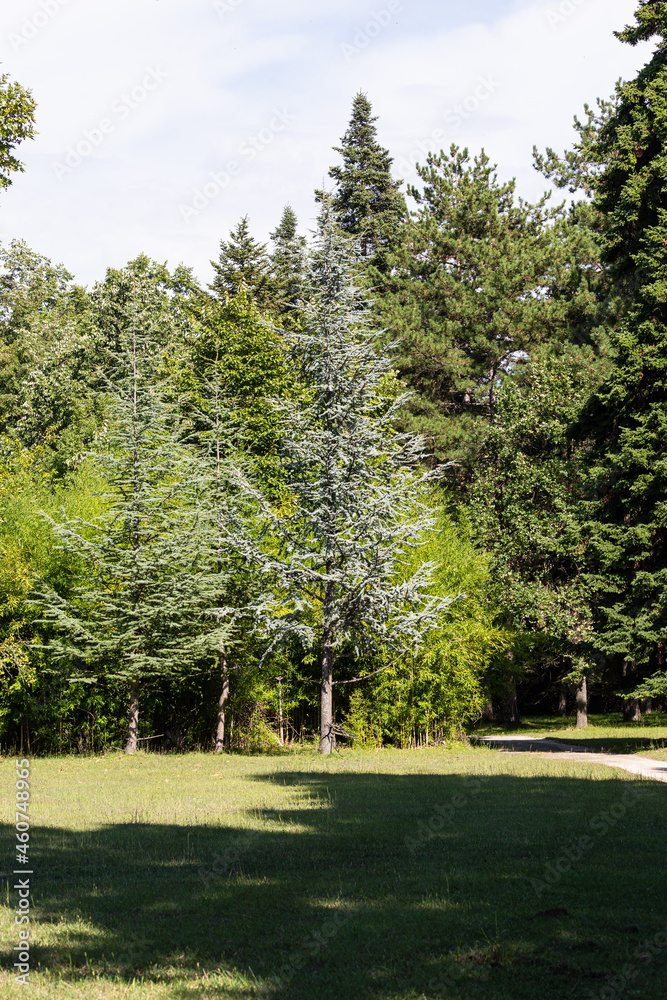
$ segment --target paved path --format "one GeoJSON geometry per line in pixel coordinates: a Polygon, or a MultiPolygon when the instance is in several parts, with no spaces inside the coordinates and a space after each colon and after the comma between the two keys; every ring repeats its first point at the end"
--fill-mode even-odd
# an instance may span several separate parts
{"type": "Polygon", "coordinates": [[[527,736],[475,737],[477,741],[486,743],[509,752],[538,752],[543,756],[548,755],[560,760],[576,761],[586,754],[587,763],[600,764],[607,766],[620,768],[646,778],[667,782],[667,764],[637,755],[623,755],[600,752],[548,738],[539,738],[527,736]]]}

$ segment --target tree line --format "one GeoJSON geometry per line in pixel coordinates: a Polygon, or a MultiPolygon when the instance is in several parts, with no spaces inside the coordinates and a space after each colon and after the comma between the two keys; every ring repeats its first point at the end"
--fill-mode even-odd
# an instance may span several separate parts
{"type": "MultiPolygon", "coordinates": [[[[441,742],[485,714],[516,722],[522,709],[576,713],[584,726],[589,703],[638,719],[666,694],[665,488],[667,440],[664,146],[667,18],[660,3],[644,2],[619,38],[628,45],[656,38],[655,52],[638,75],[576,120],[578,140],[566,153],[534,150],[536,169],[572,197],[557,205],[548,193],[534,205],[517,196],[515,182],[501,182],[487,155],[455,147],[428,155],[413,186],[395,178],[367,95],[357,93],[327,191],[317,191],[318,229],[308,241],[287,205],[267,247],[254,238],[246,215],[223,241],[206,288],[182,264],[173,271],[142,255],[88,290],[76,285],[68,272],[17,240],[0,250],[0,550],[0,713],[3,743],[46,750],[93,749],[107,745],[265,749],[316,734],[324,754],[343,739],[408,746],[441,742]]],[[[20,166],[13,147],[31,135],[35,109],[29,92],[1,78],[3,187],[20,166]]]]}

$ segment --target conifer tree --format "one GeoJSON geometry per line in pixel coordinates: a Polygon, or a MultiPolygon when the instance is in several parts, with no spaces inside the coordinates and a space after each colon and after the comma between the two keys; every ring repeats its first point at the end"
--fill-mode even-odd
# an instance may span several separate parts
{"type": "Polygon", "coordinates": [[[239,485],[257,506],[258,537],[238,533],[229,540],[273,582],[272,592],[255,605],[254,612],[269,640],[265,659],[282,644],[297,639],[305,648],[321,650],[320,714],[320,751],[328,755],[334,747],[336,728],[333,712],[333,688],[337,657],[345,646],[354,650],[356,657],[393,650],[399,653],[418,645],[426,633],[438,624],[453,598],[430,596],[431,565],[426,563],[401,582],[398,571],[403,550],[418,542],[433,523],[433,514],[420,497],[432,478],[415,470],[421,458],[421,442],[393,432],[393,422],[405,398],[392,391],[391,365],[386,355],[378,355],[372,344],[373,335],[364,329],[363,301],[354,283],[352,252],[347,240],[337,229],[332,209],[324,204],[318,239],[309,261],[303,331],[291,332],[292,356],[307,389],[302,399],[276,401],[285,428],[281,445],[285,482],[285,499],[278,508],[256,487],[239,475],[239,485]]]}
{"type": "Polygon", "coordinates": [[[297,217],[289,204],[284,209],[280,224],[270,235],[274,245],[271,262],[274,304],[282,325],[291,326],[298,322],[297,305],[303,294],[303,285],[306,248],[306,239],[297,232],[297,217]]]}
{"type": "Polygon", "coordinates": [[[243,518],[242,507],[230,482],[229,466],[232,462],[241,463],[270,495],[279,495],[282,482],[277,451],[281,428],[268,397],[283,397],[293,390],[293,378],[289,370],[280,330],[263,321],[257,306],[243,287],[237,295],[223,303],[208,297],[201,301],[197,316],[199,328],[188,363],[182,371],[181,386],[187,390],[186,410],[200,447],[201,460],[208,463],[210,471],[207,503],[216,535],[215,571],[218,577],[217,607],[234,611],[235,626],[222,635],[217,657],[221,680],[215,738],[215,752],[222,752],[225,740],[227,704],[232,693],[231,679],[252,657],[254,650],[247,623],[239,619],[237,612],[257,592],[257,582],[247,564],[224,543],[224,526],[233,518],[243,518]]]}
{"type": "Polygon", "coordinates": [[[667,166],[663,152],[667,141],[667,6],[662,2],[648,0],[638,6],[635,23],[616,35],[630,45],[656,37],[658,44],[652,58],[633,81],[618,85],[612,109],[601,121],[585,152],[596,168],[594,206],[601,221],[603,262],[629,302],[629,314],[621,330],[613,338],[614,360],[613,369],[585,412],[577,428],[591,448],[590,491],[582,515],[589,541],[590,575],[598,615],[597,642],[599,653],[613,663],[627,696],[649,697],[667,690],[665,655],[667,639],[667,504],[667,263],[667,166]]]}
{"type": "MultiPolygon", "coordinates": [[[[593,612],[582,563],[584,547],[576,509],[583,492],[585,447],[572,441],[568,431],[600,379],[596,364],[583,362],[577,352],[564,353],[529,363],[516,379],[507,382],[499,393],[497,421],[488,427],[466,503],[479,543],[492,556],[491,571],[500,620],[516,635],[516,654],[529,673],[539,673],[543,685],[548,672],[556,682],[577,685],[585,708],[586,687],[592,668],[593,612]]],[[[586,716],[583,710],[577,724],[586,725],[586,716]]]]}
{"type": "Polygon", "coordinates": [[[219,258],[217,262],[211,261],[215,274],[214,281],[209,287],[221,300],[238,295],[244,286],[262,311],[267,308],[271,299],[271,284],[269,272],[269,261],[266,246],[255,240],[249,232],[249,216],[245,215],[231,232],[228,241],[221,241],[219,258]]]}
{"type": "MultiPolygon", "coordinates": [[[[406,211],[404,199],[400,191],[401,181],[393,181],[391,174],[392,159],[388,151],[377,142],[377,116],[373,116],[371,103],[364,93],[358,92],[353,101],[352,115],[348,128],[342,138],[340,147],[333,147],[343,158],[343,165],[331,167],[328,175],[337,183],[331,201],[342,230],[357,239],[363,261],[377,272],[384,273],[389,269],[390,254],[395,246],[406,211]]],[[[316,192],[318,200],[322,200],[323,192],[316,192]]]]}
{"type": "Polygon", "coordinates": [[[405,427],[424,435],[437,458],[458,461],[468,473],[488,423],[494,421],[499,385],[524,361],[550,343],[569,340],[595,345],[599,336],[595,296],[597,250],[592,240],[571,224],[562,210],[548,207],[546,195],[535,206],[515,198],[515,182],[499,183],[494,168],[484,151],[471,162],[468,150],[452,146],[450,153],[429,154],[426,166],[417,168],[424,188],[409,188],[419,208],[405,226],[403,243],[394,255],[394,270],[382,287],[378,305],[381,323],[399,344],[398,372],[414,393],[405,427]]]}
{"type": "Polygon", "coordinates": [[[134,753],[137,747],[141,690],[159,679],[179,677],[220,643],[221,628],[205,616],[215,605],[217,575],[212,572],[213,534],[207,512],[206,498],[209,481],[192,451],[182,442],[177,414],[165,397],[163,349],[171,320],[169,298],[158,290],[142,258],[121,272],[111,272],[96,294],[99,321],[107,344],[104,372],[107,388],[108,435],[95,457],[106,484],[102,497],[105,512],[91,524],[77,517],[52,523],[64,548],[84,567],[78,585],[68,597],[46,590],[42,596],[45,620],[57,633],[50,646],[54,659],[74,682],[121,685],[129,690],[129,719],[125,752],[134,753]]]}

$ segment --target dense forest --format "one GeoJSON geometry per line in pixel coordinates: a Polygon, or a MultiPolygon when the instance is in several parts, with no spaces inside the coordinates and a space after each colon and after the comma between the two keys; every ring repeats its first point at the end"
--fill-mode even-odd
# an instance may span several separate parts
{"type": "MultiPolygon", "coordinates": [[[[572,150],[534,152],[536,170],[569,197],[526,202],[485,156],[456,146],[427,156],[414,187],[395,177],[367,94],[357,93],[326,191],[316,191],[318,229],[306,239],[290,206],[276,205],[276,226],[266,246],[254,237],[247,214],[222,242],[206,287],[183,264],[173,270],[142,255],[88,289],[20,239],[0,249],[0,742],[35,753],[151,749],[271,750],[292,741],[315,740],[326,754],[340,741],[401,746],[430,745],[457,737],[482,716],[518,723],[521,712],[562,713],[621,709],[632,720],[666,700],[667,599],[667,12],[665,3],[644,2],[619,38],[629,45],[654,38],[655,54],[637,77],[584,111],[572,150]]],[[[0,186],[9,198],[17,145],[33,136],[38,112],[28,89],[0,77],[0,186]]]]}

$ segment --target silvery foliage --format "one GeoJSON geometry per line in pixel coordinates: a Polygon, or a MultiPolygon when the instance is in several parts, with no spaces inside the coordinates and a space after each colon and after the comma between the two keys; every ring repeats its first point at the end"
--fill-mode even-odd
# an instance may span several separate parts
{"type": "Polygon", "coordinates": [[[424,562],[412,576],[401,581],[401,567],[408,549],[420,543],[435,523],[433,511],[426,501],[438,472],[422,470],[423,440],[395,432],[395,421],[409,394],[391,398],[395,383],[387,350],[379,353],[376,336],[368,330],[368,305],[354,282],[355,257],[350,242],[337,230],[330,208],[325,205],[307,271],[303,330],[285,333],[306,390],[304,399],[273,401],[283,431],[282,450],[287,500],[278,508],[239,472],[236,481],[255,509],[256,534],[229,529],[229,542],[262,570],[272,590],[253,606],[257,628],[270,640],[263,659],[290,638],[310,649],[327,634],[335,649],[351,643],[357,655],[391,651],[398,654],[419,646],[427,632],[436,627],[456,597],[436,597],[429,593],[434,565],[424,562]]]}

